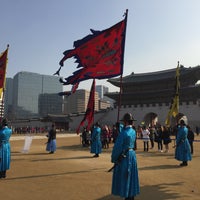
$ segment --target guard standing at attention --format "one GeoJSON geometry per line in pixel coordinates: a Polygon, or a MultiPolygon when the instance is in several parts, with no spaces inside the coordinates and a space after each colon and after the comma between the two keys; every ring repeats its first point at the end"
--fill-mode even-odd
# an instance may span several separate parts
{"type": "Polygon", "coordinates": [[[185,123],[184,120],[180,120],[180,125],[178,127],[177,137],[176,140],[175,159],[176,159],[183,162],[179,165],[182,166],[186,166],[188,165],[188,161],[191,161],[192,159],[190,145],[187,137],[188,135],[188,128],[187,128],[185,123]]]}
{"type": "Polygon", "coordinates": [[[92,130],[91,137],[91,148],[90,152],[92,153],[96,153],[95,154],[93,157],[99,157],[99,155],[102,151],[101,133],[101,130],[99,122],[96,122],[96,123],[93,128],[92,130]]]}
{"type": "Polygon", "coordinates": [[[118,136],[114,145],[111,157],[111,162],[114,163],[114,167],[112,183],[112,194],[115,195],[125,198],[125,200],[134,200],[134,197],[140,193],[139,182],[137,163],[136,154],[134,150],[134,146],[136,138],[136,131],[132,128],[134,119],[131,113],[126,113],[123,118],[124,126],[124,127],[121,132],[118,136]]]}
{"type": "Polygon", "coordinates": [[[1,123],[2,127],[0,131],[0,178],[6,178],[6,172],[9,168],[10,170],[10,159],[11,155],[10,144],[10,137],[12,133],[12,131],[9,127],[8,129],[8,123],[6,118],[4,118],[1,123]]]}

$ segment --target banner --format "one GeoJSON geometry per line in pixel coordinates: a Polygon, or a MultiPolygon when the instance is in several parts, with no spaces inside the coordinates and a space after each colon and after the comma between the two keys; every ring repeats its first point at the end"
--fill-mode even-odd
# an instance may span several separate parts
{"type": "Polygon", "coordinates": [[[33,136],[25,136],[25,140],[23,150],[22,148],[22,153],[28,153],[30,149],[32,142],[33,136]]]}
{"type": "Polygon", "coordinates": [[[84,125],[84,124],[87,119],[88,124],[87,125],[87,131],[89,131],[92,124],[94,120],[94,116],[95,100],[95,80],[94,78],[90,92],[90,96],[89,96],[87,108],[85,114],[85,115],[78,128],[76,132],[77,132],[78,135],[79,133],[80,127],[84,125]]]}
{"type": "Polygon", "coordinates": [[[7,59],[9,45],[6,50],[2,53],[1,52],[0,59],[0,97],[2,97],[2,93],[5,87],[6,75],[7,59]]]}
{"type": "Polygon", "coordinates": [[[65,85],[71,84],[74,85],[75,83],[90,79],[102,79],[109,78],[123,74],[124,53],[125,41],[127,18],[127,11],[125,14],[125,19],[121,21],[113,26],[105,30],[101,31],[96,31],[91,29],[92,34],[88,35],[82,39],[74,42],[74,49],[68,50],[64,52],[64,56],[59,63],[61,67],[59,69],[54,75],[59,75],[61,68],[64,64],[64,61],[69,58],[73,57],[77,60],[74,62],[78,63],[77,68],[81,68],[73,73],[73,75],[67,78],[61,82],[65,85]]]}
{"type": "Polygon", "coordinates": [[[169,111],[165,122],[166,126],[168,126],[169,128],[171,119],[172,115],[174,117],[176,117],[176,116],[179,112],[179,98],[180,82],[179,78],[180,76],[180,72],[179,61],[178,64],[176,71],[176,76],[175,89],[175,93],[174,93],[170,108],[170,110],[169,111]]]}

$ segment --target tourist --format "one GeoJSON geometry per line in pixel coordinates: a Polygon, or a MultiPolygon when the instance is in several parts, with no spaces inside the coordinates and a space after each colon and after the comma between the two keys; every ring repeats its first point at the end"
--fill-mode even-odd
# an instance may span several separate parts
{"type": "Polygon", "coordinates": [[[149,142],[150,138],[149,137],[150,133],[148,129],[147,129],[145,125],[143,125],[142,130],[142,138],[144,146],[144,151],[147,151],[148,153],[149,149],[149,142]]]}
{"type": "Polygon", "coordinates": [[[109,147],[110,137],[110,133],[109,129],[107,125],[105,125],[102,131],[102,140],[103,138],[102,145],[103,143],[103,148],[108,149],[109,147]]]}
{"type": "Polygon", "coordinates": [[[91,148],[90,152],[93,153],[94,153],[96,154],[92,157],[99,157],[99,155],[102,151],[101,133],[101,130],[99,122],[96,122],[96,123],[92,129],[91,140],[91,148]]]}
{"type": "Polygon", "coordinates": [[[169,129],[165,126],[164,127],[163,125],[162,130],[163,134],[162,132],[163,138],[163,143],[165,146],[165,153],[168,153],[169,151],[169,143],[171,143],[170,133],[169,129]]]}
{"type": "Polygon", "coordinates": [[[46,149],[48,151],[49,151],[50,154],[53,154],[56,150],[56,131],[55,126],[53,123],[52,126],[47,136],[48,138],[46,149]]]}
{"type": "Polygon", "coordinates": [[[194,133],[189,125],[187,126],[188,130],[188,136],[187,136],[190,146],[191,150],[191,154],[193,154],[193,147],[194,137],[194,133]]]}
{"type": "Polygon", "coordinates": [[[6,178],[6,172],[9,168],[10,170],[10,159],[11,155],[10,144],[9,140],[12,133],[12,131],[9,127],[8,129],[8,124],[7,119],[4,118],[1,123],[2,127],[0,131],[0,178],[6,178]]]}
{"type": "Polygon", "coordinates": [[[149,132],[150,132],[149,136],[151,147],[152,150],[154,147],[155,131],[155,127],[154,126],[150,126],[152,127],[149,127],[149,132]]]}
{"type": "Polygon", "coordinates": [[[111,157],[111,162],[114,163],[114,167],[112,183],[112,194],[115,195],[125,198],[125,200],[134,200],[134,197],[139,194],[140,190],[139,185],[139,179],[138,174],[137,163],[136,154],[134,150],[134,146],[136,138],[136,131],[132,128],[133,122],[134,121],[133,117],[130,113],[126,113],[123,118],[124,126],[124,127],[121,132],[118,136],[116,141],[114,145],[111,157]]]}
{"type": "Polygon", "coordinates": [[[157,142],[158,146],[158,150],[159,152],[163,152],[163,143],[162,142],[163,138],[163,134],[161,126],[158,126],[155,131],[155,137],[154,141],[157,142]]]}
{"type": "Polygon", "coordinates": [[[142,126],[138,125],[137,130],[137,134],[138,138],[142,139],[142,126]]]}
{"type": "Polygon", "coordinates": [[[115,123],[112,128],[112,136],[113,142],[114,144],[118,135],[118,133],[115,123]]]}
{"type": "Polygon", "coordinates": [[[187,128],[185,123],[184,120],[180,120],[180,125],[178,127],[178,131],[176,141],[175,159],[176,159],[183,162],[179,165],[182,166],[186,166],[188,165],[188,161],[191,161],[192,159],[191,153],[190,146],[189,142],[187,138],[188,132],[188,128],[187,128]]]}
{"type": "Polygon", "coordinates": [[[85,147],[89,146],[89,144],[87,138],[87,130],[85,126],[83,129],[83,131],[81,136],[82,138],[82,146],[85,147]]]}

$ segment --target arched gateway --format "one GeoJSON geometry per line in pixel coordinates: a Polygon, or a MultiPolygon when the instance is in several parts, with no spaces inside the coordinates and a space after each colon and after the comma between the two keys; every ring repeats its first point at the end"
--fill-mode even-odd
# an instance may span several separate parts
{"type": "MultiPolygon", "coordinates": [[[[121,112],[123,113],[127,111],[132,112],[141,122],[146,116],[147,122],[152,113],[156,114],[159,122],[162,124],[164,124],[170,104],[175,88],[174,89],[175,83],[176,68],[172,69],[147,73],[134,74],[134,73],[131,74],[122,78],[121,112]]],[[[200,120],[199,116],[200,110],[200,85],[197,83],[200,78],[200,66],[192,67],[187,68],[181,65],[180,70],[180,104],[179,111],[183,117],[184,115],[188,118],[188,122],[192,127],[200,126],[200,120]]],[[[119,93],[113,92],[115,93],[108,93],[105,95],[115,100],[115,109],[118,105],[119,93]]],[[[120,78],[114,78],[107,81],[116,87],[120,87],[120,78]]]]}

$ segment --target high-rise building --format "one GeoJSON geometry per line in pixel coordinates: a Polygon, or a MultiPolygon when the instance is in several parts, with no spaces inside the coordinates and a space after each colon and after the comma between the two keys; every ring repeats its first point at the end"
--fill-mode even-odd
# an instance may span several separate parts
{"type": "Polygon", "coordinates": [[[12,104],[13,94],[13,79],[11,78],[6,78],[6,88],[5,92],[4,105],[4,115],[9,118],[12,116],[12,112],[13,108],[12,104]]]}
{"type": "Polygon", "coordinates": [[[110,107],[113,107],[114,101],[114,100],[106,96],[104,96],[105,94],[109,92],[109,88],[103,85],[96,85],[96,89],[95,87],[96,92],[98,92],[100,102],[99,100],[99,109],[106,109],[110,107]]]}
{"type": "MultiPolygon", "coordinates": [[[[86,111],[89,98],[90,92],[90,91],[85,90],[82,89],[78,90],[73,94],[67,97],[65,97],[64,102],[64,113],[66,114],[77,113],[81,113],[86,111]]],[[[97,111],[99,110],[99,106],[98,99],[99,99],[98,94],[99,93],[95,92],[95,111],[97,111]]]]}
{"type": "Polygon", "coordinates": [[[96,91],[97,92],[98,92],[100,100],[101,99],[103,99],[105,93],[108,93],[109,91],[108,87],[101,85],[96,85],[96,89],[95,87],[96,91]]]}
{"type": "MultiPolygon", "coordinates": [[[[36,117],[40,117],[39,105],[40,95],[45,94],[54,94],[63,91],[63,87],[60,83],[59,81],[59,77],[55,76],[46,75],[42,75],[37,73],[27,72],[19,72],[14,76],[13,81],[13,87],[8,88],[8,85],[6,85],[6,89],[8,94],[13,94],[12,99],[12,118],[15,119],[24,119],[36,117]]],[[[62,104],[58,105],[58,101],[60,103],[60,101],[55,100],[55,101],[51,103],[55,105],[53,106],[59,106],[62,108],[62,104]]],[[[45,104],[43,101],[43,105],[45,104]]],[[[59,99],[59,95],[58,98],[59,99]]]]}
{"type": "Polygon", "coordinates": [[[63,97],[59,96],[57,93],[53,94],[49,94],[45,93],[46,94],[40,94],[39,97],[38,105],[39,107],[39,115],[42,117],[47,116],[49,114],[59,115],[62,114],[62,106],[61,106],[63,103],[63,97]]]}

